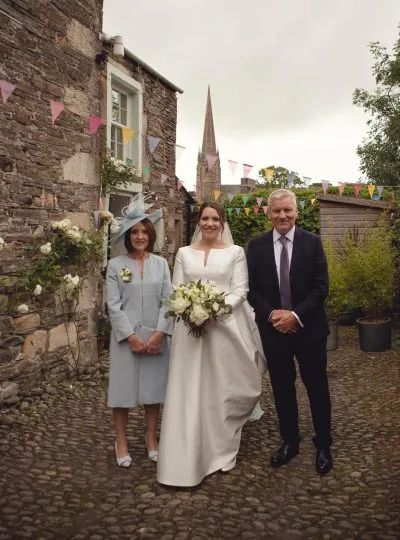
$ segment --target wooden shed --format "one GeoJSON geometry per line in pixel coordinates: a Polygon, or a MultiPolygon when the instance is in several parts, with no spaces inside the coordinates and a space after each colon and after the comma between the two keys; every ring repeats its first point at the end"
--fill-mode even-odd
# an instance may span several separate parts
{"type": "Polygon", "coordinates": [[[366,228],[375,226],[382,212],[386,212],[389,220],[393,207],[393,203],[389,202],[369,200],[353,197],[341,196],[329,194],[318,194],[317,198],[320,204],[320,234],[323,240],[329,238],[336,242],[340,240],[345,229],[356,230],[360,235],[366,228]]]}

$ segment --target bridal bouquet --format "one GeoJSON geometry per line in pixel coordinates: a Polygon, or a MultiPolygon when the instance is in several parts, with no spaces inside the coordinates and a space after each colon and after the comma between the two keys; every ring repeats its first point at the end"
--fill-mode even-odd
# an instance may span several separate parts
{"type": "Polygon", "coordinates": [[[231,313],[233,307],[225,302],[226,293],[222,291],[213,284],[199,280],[199,281],[191,281],[175,288],[170,297],[166,302],[167,309],[166,317],[174,316],[178,320],[182,319],[184,323],[189,329],[189,335],[198,338],[206,336],[206,324],[212,320],[216,320],[227,314],[231,313]]]}

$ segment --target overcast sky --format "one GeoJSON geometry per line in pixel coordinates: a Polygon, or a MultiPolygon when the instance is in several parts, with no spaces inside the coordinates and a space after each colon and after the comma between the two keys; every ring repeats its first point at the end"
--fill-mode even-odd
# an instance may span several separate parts
{"type": "Polygon", "coordinates": [[[203,0],[104,0],[103,29],[109,35],[122,35],[127,48],[184,91],[178,98],[178,118],[177,143],[186,147],[177,164],[177,174],[188,189],[192,189],[196,178],[197,151],[202,141],[207,89],[210,84],[217,144],[221,155],[222,183],[239,183],[241,168],[233,177],[227,163],[228,159],[255,166],[249,177],[257,178],[259,168],[271,165],[284,166],[316,181],[324,179],[333,183],[358,180],[360,174],[356,148],[366,134],[367,115],[352,105],[352,93],[356,87],[374,88],[371,70],[373,60],[367,45],[371,41],[380,41],[391,49],[398,37],[398,24],[400,20],[400,0],[204,0],[203,0]]]}

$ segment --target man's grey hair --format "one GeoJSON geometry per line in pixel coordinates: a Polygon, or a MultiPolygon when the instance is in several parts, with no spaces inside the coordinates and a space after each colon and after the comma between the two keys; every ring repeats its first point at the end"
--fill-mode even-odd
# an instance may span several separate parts
{"type": "Polygon", "coordinates": [[[288,189],[282,188],[275,190],[269,195],[267,203],[269,207],[273,200],[278,199],[278,200],[286,198],[290,198],[294,204],[294,205],[297,209],[297,201],[296,196],[294,192],[288,189]]]}

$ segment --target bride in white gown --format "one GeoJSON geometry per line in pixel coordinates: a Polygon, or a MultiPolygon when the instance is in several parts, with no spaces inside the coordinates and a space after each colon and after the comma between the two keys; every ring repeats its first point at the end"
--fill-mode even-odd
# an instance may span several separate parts
{"type": "Polygon", "coordinates": [[[229,471],[235,466],[240,443],[242,426],[249,419],[261,393],[261,375],[264,369],[264,361],[260,339],[247,302],[248,282],[246,258],[242,247],[228,244],[220,238],[225,218],[223,209],[215,203],[205,203],[199,210],[199,229],[202,237],[192,245],[179,249],[176,259],[173,276],[173,287],[191,280],[209,280],[227,293],[226,300],[233,308],[232,313],[208,325],[206,338],[194,338],[188,334],[188,329],[182,321],[177,322],[173,332],[167,390],[161,427],[157,479],[161,484],[190,487],[199,484],[204,477],[218,470],[229,471]]]}

